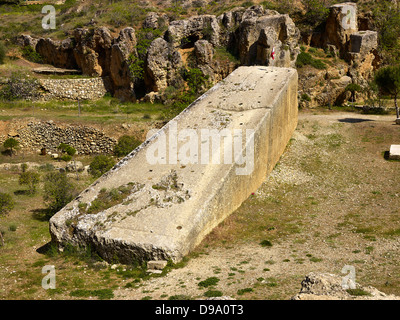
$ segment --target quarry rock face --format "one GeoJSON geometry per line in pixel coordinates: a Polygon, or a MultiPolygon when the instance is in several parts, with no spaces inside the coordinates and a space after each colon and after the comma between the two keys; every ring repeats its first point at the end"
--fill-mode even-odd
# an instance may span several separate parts
{"type": "Polygon", "coordinates": [[[182,53],[195,51],[196,61],[194,67],[200,69],[212,85],[223,79],[240,65],[260,65],[286,67],[294,67],[297,56],[300,51],[298,45],[300,34],[290,17],[271,10],[264,10],[262,6],[253,6],[249,8],[236,8],[219,16],[209,15],[194,16],[184,20],[170,21],[166,15],[150,12],[143,23],[143,30],[158,29],[162,33],[160,37],[152,40],[144,60],[143,81],[132,74],[129,67],[133,60],[138,57],[137,50],[138,41],[137,32],[132,28],[124,28],[116,38],[107,27],[78,28],[73,31],[73,37],[60,41],[45,38],[35,39],[27,35],[19,37],[16,41],[22,46],[31,45],[42,57],[44,63],[60,68],[81,70],[83,74],[95,77],[109,77],[111,82],[111,92],[114,96],[127,100],[135,100],[138,92],[147,94],[160,92],[170,86],[182,87],[184,82],[178,70],[184,65],[182,53]],[[237,57],[238,61],[231,61],[225,57],[221,58],[213,53],[218,49],[237,57]]]}
{"type": "MultiPolygon", "coordinates": [[[[358,25],[360,18],[358,12],[356,3],[348,2],[345,3],[337,4],[330,7],[330,12],[325,25],[325,29],[321,32],[314,32],[308,43],[312,46],[323,49],[335,57],[339,56],[343,61],[337,59],[332,67],[327,65],[326,70],[319,70],[309,67],[303,67],[299,74],[300,82],[302,87],[299,95],[304,97],[300,102],[300,106],[312,108],[323,105],[325,106],[340,105],[350,99],[351,94],[346,91],[346,86],[351,83],[355,83],[363,87],[368,87],[370,82],[373,78],[375,70],[378,68],[381,61],[378,51],[378,32],[364,29],[370,24],[363,23],[361,31],[358,25]]],[[[356,97],[368,99],[367,89],[362,92],[358,92],[356,97]]]]}
{"type": "Polygon", "coordinates": [[[348,50],[350,35],[358,31],[357,12],[357,4],[350,2],[345,3],[337,4],[330,7],[330,13],[326,23],[325,33],[323,37],[323,47],[329,44],[336,46],[342,56],[348,50]]]}
{"type": "Polygon", "coordinates": [[[295,26],[291,18],[287,15],[276,14],[272,11],[273,15],[264,15],[260,17],[254,16],[250,16],[243,19],[239,27],[238,44],[239,55],[242,64],[247,65],[258,64],[285,67],[294,67],[297,55],[301,51],[297,48],[300,35],[299,31],[295,26]],[[273,49],[275,52],[274,60],[271,56],[273,49]]]}
{"type": "Polygon", "coordinates": [[[159,131],[151,133],[145,142],[84,191],[50,220],[50,231],[53,241],[62,249],[66,244],[90,246],[106,260],[122,262],[165,260],[179,261],[200,243],[205,236],[235,210],[259,187],[281,156],[297,125],[298,108],[297,99],[298,80],[296,69],[269,67],[240,67],[202,96],[159,131]]]}

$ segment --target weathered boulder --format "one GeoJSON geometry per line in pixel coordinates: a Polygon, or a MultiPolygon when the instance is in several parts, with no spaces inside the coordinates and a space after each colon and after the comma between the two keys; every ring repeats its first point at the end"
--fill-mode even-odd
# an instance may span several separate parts
{"type": "Polygon", "coordinates": [[[61,41],[57,41],[47,38],[40,38],[37,42],[36,47],[36,51],[40,54],[43,59],[44,63],[52,65],[56,67],[70,69],[74,69],[78,68],[76,61],[73,54],[74,46],[75,41],[71,38],[61,41]]]}
{"type": "Polygon", "coordinates": [[[91,76],[105,76],[109,75],[110,66],[111,48],[113,42],[113,38],[108,29],[104,27],[100,27],[93,30],[78,28],[74,30],[74,36],[76,45],[73,51],[77,64],[84,74],[91,76]]]}
{"type": "Polygon", "coordinates": [[[378,48],[378,33],[375,31],[366,30],[368,31],[362,31],[356,32],[350,35],[350,46],[349,51],[353,53],[357,53],[363,55],[367,54],[378,48]]]}
{"type": "Polygon", "coordinates": [[[29,35],[25,35],[23,34],[16,37],[15,42],[18,46],[23,47],[29,46],[33,48],[33,50],[36,50],[36,46],[39,40],[39,39],[33,37],[29,35]]]}
{"type": "Polygon", "coordinates": [[[213,59],[213,57],[215,53],[214,47],[206,40],[200,40],[195,43],[194,48],[194,53],[196,57],[197,61],[198,64],[202,65],[211,63],[213,59]]]}
{"type": "Polygon", "coordinates": [[[219,46],[219,40],[220,26],[217,19],[215,15],[203,15],[199,16],[190,17],[189,19],[173,21],[170,24],[166,33],[166,38],[172,45],[174,49],[182,47],[192,47],[196,41],[201,39],[205,39],[215,46],[219,46]]]}
{"type": "Polygon", "coordinates": [[[298,41],[301,34],[292,19],[287,15],[276,14],[272,11],[272,15],[265,15],[259,16],[255,14],[244,14],[242,21],[238,29],[238,34],[236,38],[238,42],[237,46],[241,64],[246,65],[250,65],[257,64],[284,67],[294,67],[297,55],[300,51],[298,47],[298,41]],[[276,54],[272,57],[273,50],[276,54]]]}
{"type": "Polygon", "coordinates": [[[151,44],[148,50],[147,55],[145,70],[145,80],[147,88],[151,91],[160,91],[167,88],[168,84],[168,70],[170,65],[169,60],[170,52],[168,42],[161,38],[156,38],[151,44]]]}
{"type": "Polygon", "coordinates": [[[356,289],[358,289],[358,296],[356,290],[353,294],[352,290],[347,291],[342,285],[343,277],[332,274],[309,273],[301,283],[301,289],[299,293],[292,297],[292,300],[400,300],[400,297],[392,295],[388,295],[370,286],[366,287],[356,284],[356,289]]]}
{"type": "Polygon", "coordinates": [[[68,172],[80,172],[84,170],[84,165],[79,161],[71,161],[67,163],[65,169],[68,172]]]}
{"type": "Polygon", "coordinates": [[[215,48],[206,40],[200,40],[195,43],[194,51],[194,55],[196,58],[197,67],[201,70],[204,75],[208,77],[208,82],[215,83],[220,81],[229,75],[235,68],[236,64],[227,60],[223,61],[216,59],[214,59],[215,55],[215,48]]]}
{"type": "Polygon", "coordinates": [[[345,53],[349,51],[350,35],[358,31],[357,12],[357,4],[352,2],[347,2],[345,3],[337,4],[330,7],[330,12],[328,18],[326,22],[326,26],[324,34],[322,35],[321,42],[319,46],[324,47],[328,45],[334,45],[338,50],[341,56],[344,57],[345,53]]]}
{"type": "Polygon", "coordinates": [[[114,95],[125,100],[130,100],[135,97],[134,88],[134,84],[129,67],[130,55],[136,55],[136,38],[134,29],[129,27],[120,31],[119,37],[114,42],[111,48],[110,63],[110,69],[109,73],[113,87],[114,95]]]}
{"type": "Polygon", "coordinates": [[[169,26],[169,20],[168,15],[164,14],[160,15],[154,12],[149,12],[144,21],[142,25],[144,29],[163,29],[169,26]]]}

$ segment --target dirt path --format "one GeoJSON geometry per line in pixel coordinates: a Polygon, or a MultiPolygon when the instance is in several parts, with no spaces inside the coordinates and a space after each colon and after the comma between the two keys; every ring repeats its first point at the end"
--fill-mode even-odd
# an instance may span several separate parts
{"type": "Polygon", "coordinates": [[[400,198],[400,162],[387,162],[382,155],[392,144],[400,143],[400,126],[394,126],[393,116],[364,115],[349,113],[312,114],[301,112],[299,119],[299,125],[287,150],[280,162],[255,195],[251,197],[230,217],[209,236],[190,257],[188,263],[180,269],[174,269],[165,276],[134,284],[132,288],[120,288],[114,291],[115,299],[167,299],[173,296],[201,299],[207,298],[203,294],[210,289],[235,299],[288,299],[299,292],[301,282],[309,272],[326,272],[340,275],[344,265],[353,265],[356,269],[356,280],[364,285],[371,285],[386,293],[400,294],[399,238],[400,232],[399,216],[400,198]],[[200,287],[199,282],[215,276],[217,283],[211,287],[200,287]],[[263,239],[271,242],[272,246],[259,245],[263,239]]]}

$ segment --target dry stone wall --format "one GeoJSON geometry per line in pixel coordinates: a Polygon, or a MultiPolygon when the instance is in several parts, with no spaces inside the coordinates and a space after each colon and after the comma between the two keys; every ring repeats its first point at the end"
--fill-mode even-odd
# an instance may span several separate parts
{"type": "Polygon", "coordinates": [[[43,91],[40,95],[40,99],[47,100],[55,99],[60,100],[68,99],[69,100],[95,100],[104,96],[109,90],[109,79],[99,77],[95,78],[73,79],[40,79],[40,86],[43,91]]]}
{"type": "Polygon", "coordinates": [[[58,153],[58,147],[62,142],[70,145],[76,149],[78,154],[97,154],[112,153],[114,147],[117,141],[98,130],[94,128],[81,125],[73,126],[70,125],[66,126],[57,124],[52,121],[43,122],[37,121],[31,121],[26,126],[22,126],[18,128],[12,128],[8,136],[4,136],[0,137],[1,144],[6,139],[11,136],[18,140],[22,149],[33,151],[39,151],[45,147],[47,153],[58,153]]]}

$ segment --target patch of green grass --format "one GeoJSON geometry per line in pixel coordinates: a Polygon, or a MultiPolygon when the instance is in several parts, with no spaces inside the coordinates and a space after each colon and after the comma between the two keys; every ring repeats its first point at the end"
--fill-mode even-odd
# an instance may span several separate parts
{"type": "Polygon", "coordinates": [[[297,56],[296,65],[297,68],[301,68],[307,65],[309,65],[317,69],[326,69],[327,67],[325,63],[321,60],[319,59],[315,59],[310,53],[304,52],[302,52],[297,56]]]}
{"type": "Polygon", "coordinates": [[[239,289],[237,292],[238,295],[244,295],[246,293],[253,292],[253,288],[242,288],[244,289],[239,289]]]}
{"type": "Polygon", "coordinates": [[[311,262],[317,262],[315,263],[320,262],[323,260],[322,258],[312,257],[309,259],[311,262]]]}
{"type": "Polygon", "coordinates": [[[219,297],[223,296],[223,295],[222,291],[216,290],[209,290],[204,293],[205,298],[206,297],[219,297]]]}
{"type": "Polygon", "coordinates": [[[267,240],[262,240],[260,243],[261,246],[264,247],[272,247],[272,245],[271,241],[267,240]]]}
{"type": "Polygon", "coordinates": [[[209,277],[211,278],[207,278],[207,279],[200,282],[198,284],[199,287],[205,287],[205,288],[207,287],[216,285],[220,280],[219,278],[215,277],[209,277]]]}
{"type": "Polygon", "coordinates": [[[361,289],[357,288],[358,289],[349,289],[345,290],[348,291],[346,292],[353,296],[371,296],[371,294],[361,289]]]}

